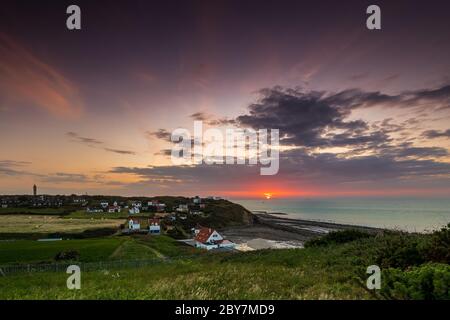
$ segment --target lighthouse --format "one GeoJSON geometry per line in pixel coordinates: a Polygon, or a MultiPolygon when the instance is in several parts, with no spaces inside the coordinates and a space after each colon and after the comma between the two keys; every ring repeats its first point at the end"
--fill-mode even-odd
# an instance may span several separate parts
{"type": "Polygon", "coordinates": [[[37,187],[34,183],[33,188],[33,195],[36,196],[37,194],[37,187]]]}

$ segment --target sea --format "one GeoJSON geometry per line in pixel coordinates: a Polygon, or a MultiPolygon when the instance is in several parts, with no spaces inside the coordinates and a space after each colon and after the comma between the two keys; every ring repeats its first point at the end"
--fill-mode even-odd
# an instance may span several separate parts
{"type": "Polygon", "coordinates": [[[430,232],[438,229],[450,223],[450,198],[419,199],[415,198],[335,198],[331,199],[321,198],[302,198],[300,199],[263,199],[259,200],[251,199],[229,199],[234,202],[242,205],[250,211],[264,211],[268,213],[285,213],[287,218],[293,218],[365,226],[407,231],[412,232],[430,232]]]}

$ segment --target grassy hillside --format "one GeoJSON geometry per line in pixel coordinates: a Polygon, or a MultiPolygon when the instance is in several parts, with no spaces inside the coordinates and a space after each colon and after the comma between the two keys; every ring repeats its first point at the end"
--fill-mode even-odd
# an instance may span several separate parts
{"type": "MultiPolygon", "coordinates": [[[[450,281],[450,271],[448,250],[450,229],[446,228],[431,235],[418,235],[391,233],[369,236],[345,231],[327,236],[320,241],[312,242],[304,249],[265,250],[243,253],[209,253],[161,263],[137,269],[123,269],[82,272],[82,290],[72,291],[66,289],[66,273],[54,273],[27,274],[0,277],[0,299],[222,299],[435,299],[450,299],[449,285],[450,281]],[[378,264],[382,269],[382,290],[375,292],[367,290],[365,286],[367,265],[378,264]]],[[[170,239],[144,238],[133,239],[140,244],[155,242],[150,246],[156,251],[169,255],[178,253],[173,251],[177,243],[170,239]]]]}

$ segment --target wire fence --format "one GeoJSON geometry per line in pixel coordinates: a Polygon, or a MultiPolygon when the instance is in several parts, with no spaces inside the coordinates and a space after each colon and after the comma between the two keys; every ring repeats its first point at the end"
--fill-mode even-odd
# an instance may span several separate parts
{"type": "Polygon", "coordinates": [[[65,272],[70,265],[78,265],[82,271],[96,271],[108,269],[138,268],[157,264],[174,262],[174,258],[153,258],[155,259],[137,260],[117,260],[93,262],[81,262],[77,261],[61,263],[39,264],[26,264],[6,265],[0,266],[0,276],[4,276],[23,273],[48,272],[65,272]]]}

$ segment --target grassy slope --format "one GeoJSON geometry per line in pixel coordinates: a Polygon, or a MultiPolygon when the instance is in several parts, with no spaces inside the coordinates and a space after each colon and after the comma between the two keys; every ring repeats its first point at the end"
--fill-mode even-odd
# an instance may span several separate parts
{"type": "Polygon", "coordinates": [[[75,250],[79,251],[81,261],[100,261],[109,257],[113,252],[123,241],[123,239],[115,238],[99,238],[101,239],[77,240],[67,240],[47,242],[25,240],[0,242],[0,264],[19,263],[29,263],[52,262],[56,254],[62,251],[75,250]]]}
{"type": "MultiPolygon", "coordinates": [[[[304,249],[266,250],[243,253],[205,253],[186,257],[186,248],[180,247],[178,243],[167,237],[144,237],[123,238],[140,246],[140,252],[157,253],[161,256],[184,255],[184,259],[165,261],[137,269],[125,268],[82,273],[82,290],[74,292],[67,289],[65,283],[67,275],[63,273],[39,273],[0,277],[0,299],[203,299],[370,299],[376,297],[365,289],[366,269],[369,265],[378,264],[383,268],[383,281],[394,281],[389,288],[382,284],[382,291],[390,294],[397,298],[415,298],[422,299],[428,297],[450,298],[448,287],[450,279],[450,266],[445,261],[447,233],[443,232],[436,236],[414,235],[392,235],[364,238],[344,243],[331,243],[336,240],[344,241],[347,236],[333,239],[325,245],[308,247],[304,249]],[[429,254],[431,249],[436,248],[433,257],[444,257],[441,265],[424,264],[416,259],[414,249],[418,240],[424,244],[432,244],[424,253],[429,254]],[[404,265],[404,271],[388,267],[399,263],[404,265]]],[[[133,244],[126,242],[126,246],[133,244]]]]}
{"type": "Polygon", "coordinates": [[[97,299],[217,299],[341,299],[370,298],[369,294],[354,280],[358,268],[353,258],[343,255],[346,246],[289,250],[271,250],[248,253],[230,254],[207,254],[198,258],[185,259],[176,262],[164,263],[138,269],[127,269],[112,271],[107,274],[103,272],[85,272],[82,276],[82,290],[75,292],[67,290],[65,284],[67,274],[46,274],[20,275],[0,278],[1,291],[0,298],[5,299],[23,298],[40,299],[88,298],[97,299]]]}

